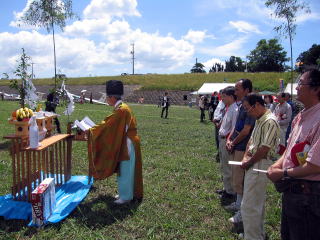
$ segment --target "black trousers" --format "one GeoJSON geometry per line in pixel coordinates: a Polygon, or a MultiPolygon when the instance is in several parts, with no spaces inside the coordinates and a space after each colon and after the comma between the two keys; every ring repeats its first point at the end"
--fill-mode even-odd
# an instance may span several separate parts
{"type": "Polygon", "coordinates": [[[219,128],[215,125],[214,124],[215,128],[215,134],[214,132],[215,136],[215,140],[217,151],[219,148],[219,128]]]}
{"type": "Polygon", "coordinates": [[[57,117],[55,117],[54,120],[56,125],[56,129],[59,134],[61,133],[60,123],[57,117]]]}
{"type": "Polygon", "coordinates": [[[205,118],[205,109],[204,108],[200,108],[200,113],[201,111],[200,116],[200,121],[203,122],[205,118]]]}
{"type": "Polygon", "coordinates": [[[320,195],[316,194],[300,194],[288,192],[284,192],[282,198],[282,205],[281,228],[281,240],[316,240],[320,239],[320,195]]]}
{"type": "Polygon", "coordinates": [[[162,107],[161,118],[163,118],[164,111],[166,111],[165,116],[166,119],[168,116],[168,106],[165,107],[162,107]]]}

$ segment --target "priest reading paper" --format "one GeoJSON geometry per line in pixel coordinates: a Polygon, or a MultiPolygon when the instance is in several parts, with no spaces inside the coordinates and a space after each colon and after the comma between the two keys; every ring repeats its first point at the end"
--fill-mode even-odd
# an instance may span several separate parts
{"type": "Polygon", "coordinates": [[[142,165],[140,145],[140,139],[137,133],[137,127],[136,120],[131,110],[128,105],[122,102],[121,97],[123,94],[123,82],[115,80],[109,80],[106,84],[107,103],[114,108],[112,114],[108,116],[99,124],[89,129],[89,161],[91,161],[93,176],[97,179],[105,179],[117,171],[118,175],[117,179],[119,196],[115,203],[118,204],[124,204],[129,202],[134,199],[142,200],[143,196],[142,165]]]}

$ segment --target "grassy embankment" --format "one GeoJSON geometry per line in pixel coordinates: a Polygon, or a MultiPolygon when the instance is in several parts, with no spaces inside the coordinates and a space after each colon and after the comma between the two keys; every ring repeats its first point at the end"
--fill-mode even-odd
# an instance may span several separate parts
{"type": "MultiPolygon", "coordinates": [[[[224,78],[228,82],[234,82],[241,78],[248,78],[252,80],[255,89],[261,91],[265,90],[278,91],[279,87],[279,79],[284,79],[285,83],[288,83],[291,75],[287,72],[283,73],[270,72],[266,73],[245,73],[241,72],[231,73],[224,73],[200,74],[157,74],[117,76],[93,77],[69,78],[67,82],[68,85],[87,85],[104,84],[107,80],[114,79],[121,80],[126,84],[134,84],[141,85],[144,90],[161,90],[165,89],[172,90],[191,90],[189,91],[197,90],[203,83],[224,82],[224,78]]],[[[48,85],[48,82],[53,84],[53,79],[35,79],[34,81],[35,85],[48,85]]],[[[7,85],[8,81],[0,80],[0,85],[7,85]]]]}
{"type": "MultiPolygon", "coordinates": [[[[231,215],[220,206],[219,198],[213,191],[223,188],[219,172],[219,166],[214,157],[216,151],[214,141],[212,124],[208,123],[203,124],[199,123],[199,110],[176,106],[171,106],[168,119],[159,118],[160,109],[152,105],[133,105],[132,108],[137,118],[138,126],[138,132],[142,141],[143,169],[145,193],[145,200],[139,205],[135,204],[128,206],[118,207],[112,204],[113,197],[116,193],[116,180],[114,176],[106,180],[94,182],[94,187],[83,202],[74,211],[70,216],[60,223],[38,230],[26,227],[26,222],[14,220],[8,221],[0,219],[0,239],[162,239],[237,239],[237,235],[230,233],[231,225],[227,220],[231,215]]],[[[0,102],[0,196],[10,193],[12,171],[11,166],[11,158],[8,151],[9,143],[1,137],[13,133],[13,126],[8,124],[7,120],[12,110],[18,107],[17,102],[0,102]]],[[[266,219],[265,225],[270,240],[280,239],[279,233],[280,221],[280,198],[270,183],[268,189],[266,219]]],[[[81,105],[77,104],[70,120],[81,119],[87,115],[97,123],[112,110],[104,106],[87,104],[81,105]]],[[[75,142],[73,146],[73,175],[87,175],[87,149],[84,142],[75,142]]],[[[61,115],[60,120],[64,130],[68,119],[61,115]]],[[[59,106],[58,113],[62,113],[64,109],[59,106]]]]}

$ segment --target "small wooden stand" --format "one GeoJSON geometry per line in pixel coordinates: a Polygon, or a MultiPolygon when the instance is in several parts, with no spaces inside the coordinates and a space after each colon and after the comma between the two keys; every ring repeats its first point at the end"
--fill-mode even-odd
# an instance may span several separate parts
{"type": "Polygon", "coordinates": [[[24,137],[12,135],[3,138],[12,140],[12,170],[13,174],[12,195],[15,200],[26,201],[31,201],[31,193],[45,178],[50,177],[55,178],[55,185],[60,185],[68,181],[71,177],[71,172],[72,166],[71,162],[72,156],[72,135],[68,134],[60,134],[49,137],[43,140],[38,148],[32,149],[28,147],[28,137],[24,137]]]}
{"type": "Polygon", "coordinates": [[[9,123],[13,125],[15,125],[15,135],[18,136],[28,136],[29,134],[29,121],[19,121],[9,120],[9,123]]]}
{"type": "MultiPolygon", "coordinates": [[[[90,132],[89,130],[87,133],[86,133],[82,131],[79,135],[78,131],[76,134],[72,134],[73,138],[73,141],[87,142],[88,160],[89,164],[88,175],[88,184],[90,184],[92,175],[92,169],[93,169],[91,157],[90,155],[91,151],[91,146],[89,142],[90,132]]],[[[70,121],[67,125],[67,133],[70,134],[71,134],[71,128],[73,123],[71,122],[70,121]]]]}

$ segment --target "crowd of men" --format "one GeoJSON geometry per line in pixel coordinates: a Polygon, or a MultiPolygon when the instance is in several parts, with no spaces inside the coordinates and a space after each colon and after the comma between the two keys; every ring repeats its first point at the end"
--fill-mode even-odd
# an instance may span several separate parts
{"type": "Polygon", "coordinates": [[[243,226],[243,232],[239,235],[249,240],[264,240],[266,236],[264,228],[264,220],[267,184],[269,179],[274,182],[277,190],[283,193],[282,200],[281,235],[282,239],[319,239],[320,231],[319,225],[320,221],[320,116],[320,70],[309,70],[302,74],[299,80],[297,88],[297,100],[304,104],[304,109],[293,118],[294,106],[290,100],[290,94],[280,92],[277,96],[278,105],[274,104],[273,98],[269,96],[264,98],[256,93],[252,93],[252,82],[248,79],[241,79],[232,87],[227,87],[220,92],[221,100],[217,105],[212,120],[215,124],[219,152],[220,166],[223,185],[223,189],[216,191],[221,197],[221,203],[225,209],[235,213],[229,220],[237,226],[243,226]]]}

